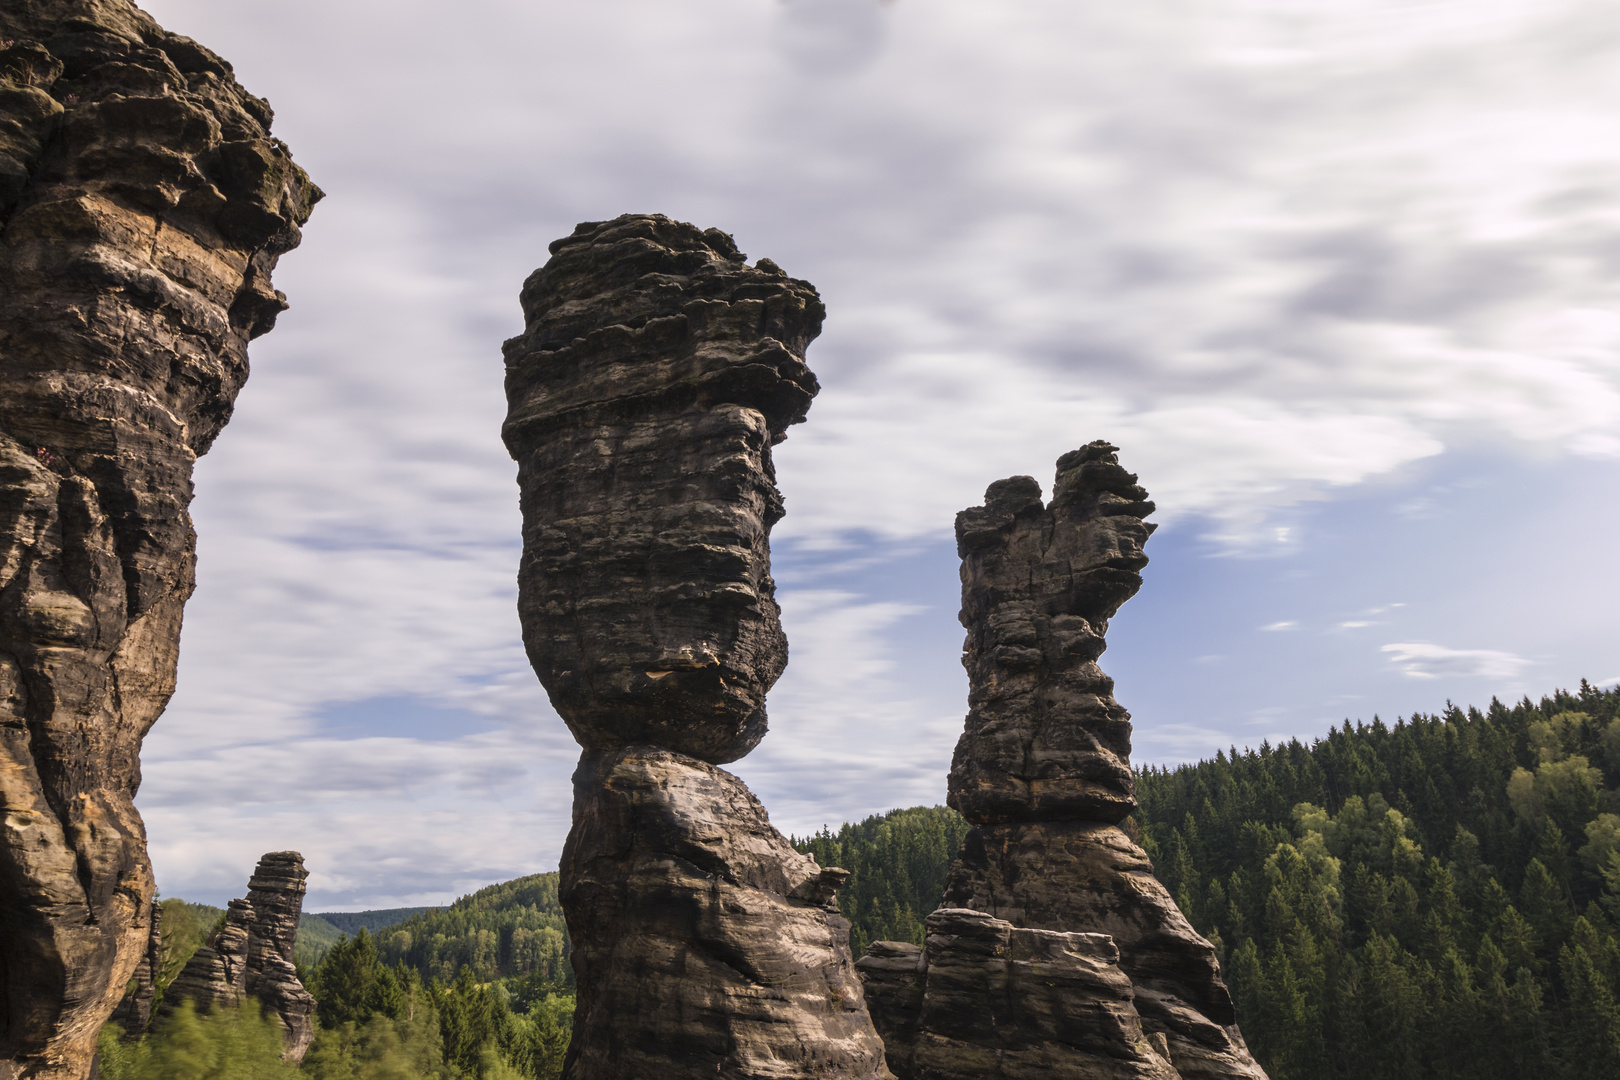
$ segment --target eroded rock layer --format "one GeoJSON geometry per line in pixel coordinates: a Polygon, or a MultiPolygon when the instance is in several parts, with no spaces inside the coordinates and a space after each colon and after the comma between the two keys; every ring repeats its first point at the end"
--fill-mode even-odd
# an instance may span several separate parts
{"type": "Polygon", "coordinates": [[[739,778],[697,759],[652,747],[585,754],[575,775],[574,825],[561,862],[561,897],[568,919],[579,998],[567,1075],[574,1077],[871,1077],[883,1074],[883,1052],[873,1030],[849,946],[849,924],[839,915],[833,896],[847,874],[795,852],[739,778]]]}
{"type": "Polygon", "coordinates": [[[1116,826],[1100,822],[1071,821],[977,826],[969,835],[947,881],[945,904],[977,909],[1022,927],[1050,930],[1078,930],[1109,935],[1118,947],[1120,966],[1133,983],[1135,1007],[1145,1030],[1166,1040],[1165,1054],[1183,1080],[1264,1080],[1265,1074],[1247,1051],[1212,945],[1195,931],[1155,875],[1148,857],[1116,826]]]}
{"type": "Polygon", "coordinates": [[[134,808],[140,743],[172,694],[182,607],[193,586],[194,538],[188,511],[193,463],[219,435],[247,373],[247,342],[270,329],[286,302],[269,280],[278,256],[296,245],[318,191],[270,133],[271,108],[237,84],[227,63],[194,41],[165,31],[127,0],[22,0],[0,5],[0,811],[0,1077],[84,1077],[96,1037],[147,949],[153,886],[142,823],[134,808]]]}
{"type": "MultiPolygon", "coordinates": [[[[1197,934],[1156,879],[1145,855],[1117,826],[1136,806],[1130,766],[1130,717],[1114,698],[1112,681],[1098,667],[1110,618],[1140,587],[1153,504],[1107,443],[1095,442],[1060,458],[1050,504],[1033,478],[1015,477],[990,485],[984,505],[958,514],[956,529],[962,563],[964,662],[970,677],[970,710],[949,776],[949,802],[974,825],[950,874],[944,900],[946,909],[969,909],[1013,928],[1009,933],[1039,932],[1104,940],[1127,992],[1112,994],[1101,982],[1070,981],[1061,992],[1065,1016],[1108,1010],[1118,1031],[1144,1032],[1152,1061],[1086,1042],[1073,1028],[1062,1034],[1007,1024],[979,1030],[884,987],[899,946],[882,942],[860,962],[894,1071],[907,1079],[1024,1074],[1008,1072],[952,1073],[938,1049],[950,1044],[965,1062],[993,1050],[997,1069],[1032,1052],[1053,1077],[1121,1075],[1112,1069],[1145,1069],[1162,1076],[1265,1080],[1243,1043],[1211,945],[1197,934]]],[[[930,938],[925,987],[934,994],[936,943],[930,938]]],[[[987,1005],[1005,998],[998,984],[984,983],[987,1005]]]]}
{"type": "Polygon", "coordinates": [[[1024,929],[975,909],[942,908],[926,918],[926,947],[882,941],[858,962],[872,1012],[889,1045],[889,1064],[902,1080],[1177,1080],[1157,1041],[1145,1032],[1133,1003],[1132,982],[1118,966],[1119,952],[1108,935],[1024,929]]]}
{"type": "Polygon", "coordinates": [[[140,960],[124,995],[110,1016],[110,1020],[119,1025],[126,1039],[132,1040],[144,1034],[151,1023],[156,986],[156,979],[162,960],[161,907],[154,898],[151,908],[147,950],[140,960]]]}
{"type": "Polygon", "coordinates": [[[740,780],[715,766],[744,756],[766,733],[765,695],[784,669],[787,653],[770,575],[769,530],[783,513],[770,451],[805,414],[818,387],[803,358],[824,317],[816,290],[763,259],[750,267],[729,236],[653,215],[580,225],[523,287],[526,332],[505,345],[510,413],[502,434],[518,465],[524,528],[519,607],[528,654],[555,707],[586,751],[575,775],[574,825],[562,858],[560,892],[571,936],[579,1000],[565,1074],[571,1080],[621,1080],[626,1077],[875,1078],[890,1077],[848,949],[848,928],[832,899],[845,874],[797,854],[740,780]]]}
{"type": "Polygon", "coordinates": [[[225,926],[195,953],[165,993],[161,1013],[172,1014],[181,1001],[189,999],[201,1010],[237,1005],[250,998],[278,1017],[283,1028],[286,1060],[300,1062],[313,1039],[315,1000],[298,978],[293,957],[307,876],[299,852],[271,852],[262,857],[249,883],[249,897],[229,901],[225,926]]]}
{"type": "Polygon", "coordinates": [[[524,334],[505,343],[509,413],[502,435],[518,465],[524,528],[519,607],[528,654],[555,707],[584,748],[601,751],[634,744],[657,745],[718,764],[742,758],[766,733],[765,693],[785,668],[786,650],[770,575],[768,534],[783,512],[770,452],[805,415],[818,386],[802,355],[820,328],[825,309],[810,283],[787,277],[767,259],[751,268],[728,235],[653,216],[630,216],[586,225],[551,245],[552,258],[523,285],[524,334]]]}
{"type": "Polygon", "coordinates": [[[958,514],[956,532],[962,564],[962,622],[968,631],[963,660],[970,679],[969,714],[950,769],[948,802],[972,822],[1085,819],[1118,822],[1135,808],[1128,713],[1114,700],[1112,680],[1098,667],[1109,619],[1140,587],[1144,544],[1154,527],[1143,520],[1155,508],[1133,475],[1120,468],[1112,446],[1097,442],[1059,458],[1054,496],[1049,507],[1032,477],[1014,477],[990,485],[984,505],[958,514]]]}

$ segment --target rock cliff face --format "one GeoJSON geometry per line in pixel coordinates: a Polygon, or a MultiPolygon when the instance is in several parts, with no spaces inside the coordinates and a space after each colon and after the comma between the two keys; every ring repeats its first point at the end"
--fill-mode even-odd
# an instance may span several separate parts
{"type": "Polygon", "coordinates": [[[0,808],[0,1078],[86,1076],[96,1037],[147,949],[153,885],[141,820],[134,809],[140,743],[172,694],[182,607],[193,586],[194,538],[188,512],[193,462],[216,438],[247,375],[247,343],[270,328],[286,303],[269,281],[278,256],[293,247],[319,193],[270,132],[270,107],[237,84],[227,63],[192,40],[165,31],[127,0],[16,0],[0,7],[0,808]]]}
{"type": "MultiPolygon", "coordinates": [[[[957,515],[970,710],[949,776],[949,802],[974,825],[948,878],[944,907],[982,913],[1016,959],[1018,934],[1032,931],[1092,940],[1093,980],[1073,979],[1063,992],[1065,1016],[1105,1010],[1108,1046],[1051,1028],[973,1027],[930,1004],[942,979],[956,997],[959,930],[930,943],[910,983],[895,974],[899,947],[883,943],[861,961],[889,1052],[889,1063],[902,1078],[1023,1076],[1027,1061],[1040,1060],[1041,1075],[1062,1079],[1128,1075],[1265,1080],[1244,1045],[1212,947],[1194,931],[1154,876],[1148,859],[1117,826],[1135,807],[1128,714],[1114,699],[1112,682],[1098,666],[1110,617],[1139,589],[1153,505],[1107,443],[1097,442],[1060,457],[1050,505],[1033,479],[1019,476],[990,485],[984,505],[957,515]]],[[[986,1000],[1016,1000],[1027,1011],[1030,991],[1012,977],[984,982],[986,1000]]],[[[930,919],[930,935],[939,919],[959,925],[965,914],[943,910],[930,919]]]]}
{"type": "Polygon", "coordinates": [[[132,977],[132,983],[108,1019],[120,1026],[126,1039],[134,1039],[144,1034],[150,1025],[156,989],[156,980],[161,963],[162,953],[161,920],[162,910],[154,898],[151,908],[147,950],[141,958],[132,977]]]}
{"type": "Polygon", "coordinates": [[[818,387],[802,356],[824,318],[816,290],[763,259],[750,267],[729,236],[653,215],[580,225],[523,286],[526,332],[505,345],[510,413],[502,434],[518,465],[524,528],[519,607],[528,654],[555,706],[585,750],[575,778],[574,824],[561,865],[561,895],[574,946],[579,1005],[565,1074],[572,1080],[626,1077],[887,1077],[833,895],[844,875],[795,853],[739,779],[715,767],[745,755],[766,733],[765,695],[787,663],[769,563],[768,531],[784,512],[769,455],[789,426],[802,420],[818,387]]]}
{"type": "Polygon", "coordinates": [[[300,1062],[313,1039],[315,1001],[298,979],[293,957],[307,874],[299,852],[272,852],[263,856],[250,880],[248,898],[229,901],[225,925],[211,940],[200,947],[166,991],[161,1009],[162,1016],[172,1014],[182,1000],[191,999],[200,1010],[236,1005],[251,997],[279,1017],[284,1031],[285,1060],[300,1062]]]}

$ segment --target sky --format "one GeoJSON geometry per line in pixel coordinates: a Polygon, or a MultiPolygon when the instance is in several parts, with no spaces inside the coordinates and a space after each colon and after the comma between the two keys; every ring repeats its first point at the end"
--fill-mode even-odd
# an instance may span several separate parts
{"type": "Polygon", "coordinates": [[[1135,761],[1164,766],[1361,722],[1620,680],[1620,40],[1620,8],[1606,0],[1137,0],[1129,5],[1050,0],[459,0],[146,0],[158,21],[215,49],[276,109],[275,130],[328,195],[275,276],[293,306],[251,350],[253,372],[230,425],[196,470],[199,585],[185,617],[178,693],[146,743],[139,799],[162,892],[217,904],[240,893],[261,852],[297,848],[309,864],[311,911],[443,903],[486,884],[555,867],[568,826],[575,747],[524,660],[514,605],[519,532],[514,466],[502,448],[502,340],[522,331],[519,285],[576,222],[651,211],[731,232],[751,259],[767,256],[819,288],[830,314],[808,357],[824,390],[776,456],[788,510],[772,541],[791,664],[770,698],[772,734],[735,766],[785,832],[803,834],[899,806],[938,803],[966,704],[952,519],[998,478],[1025,473],[1049,488],[1057,456],[1106,437],[1158,501],[1143,591],[1114,618],[1104,664],[1135,721],[1135,761]]]}

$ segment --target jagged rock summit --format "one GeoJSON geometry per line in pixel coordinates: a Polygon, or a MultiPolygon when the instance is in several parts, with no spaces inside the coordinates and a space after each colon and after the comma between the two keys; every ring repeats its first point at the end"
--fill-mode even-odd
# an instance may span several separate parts
{"type": "Polygon", "coordinates": [[[768,531],[784,512],[770,456],[790,425],[803,420],[818,386],[803,357],[825,314],[815,289],[763,258],[751,267],[728,235],[648,214],[580,225],[522,288],[526,331],[505,345],[510,412],[502,434],[517,464],[525,533],[518,606],[531,663],[584,752],[574,778],[574,819],[560,867],[560,893],[572,941],[579,1002],[564,1075],[570,1079],[889,1077],[833,897],[846,875],[797,853],[740,780],[716,766],[745,756],[766,734],[765,696],[788,659],[770,572],[768,531]]]}
{"type": "Polygon", "coordinates": [[[1117,825],[1135,808],[1129,716],[1113,697],[1113,683],[1098,667],[1110,618],[1140,587],[1153,504],[1108,443],[1097,441],[1061,457],[1050,504],[1032,477],[1014,477],[990,485],[983,505],[957,515],[970,710],[949,776],[949,802],[974,824],[948,877],[943,908],[928,919],[927,949],[878,942],[859,963],[893,1070],[903,1080],[1170,1078],[1209,1080],[1265,1080],[1243,1041],[1212,945],[1196,933],[1155,877],[1148,858],[1117,825]],[[989,1019],[974,1020],[973,1002],[989,1019]]]}
{"type": "Polygon", "coordinates": [[[168,32],[127,0],[11,0],[0,7],[0,806],[0,1078],[83,1078],[89,1072],[97,1034],[147,951],[154,889],[142,821],[131,803],[140,782],[139,745],[173,692],[182,609],[195,581],[190,472],[226,423],[248,371],[247,342],[270,329],[286,302],[270,281],[278,257],[295,246],[319,192],[270,132],[272,110],[236,82],[229,64],[191,39],[168,32]]]}
{"type": "Polygon", "coordinates": [[[251,997],[279,1018],[284,1034],[284,1060],[300,1063],[315,1034],[315,1000],[298,978],[293,957],[307,876],[300,853],[287,850],[263,855],[250,879],[248,898],[229,901],[224,927],[196,951],[166,992],[159,1015],[170,1016],[182,1000],[190,1000],[201,1010],[237,1005],[251,997]]]}

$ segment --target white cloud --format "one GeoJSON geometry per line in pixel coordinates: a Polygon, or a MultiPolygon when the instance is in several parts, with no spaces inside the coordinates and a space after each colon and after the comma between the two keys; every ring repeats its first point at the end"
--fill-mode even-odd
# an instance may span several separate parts
{"type": "Polygon", "coordinates": [[[1432,679],[1450,676],[1474,676],[1496,679],[1512,679],[1535,662],[1509,652],[1480,649],[1456,649],[1428,643],[1394,643],[1382,646],[1381,651],[1389,655],[1390,662],[1411,678],[1432,679]]]}
{"type": "Polygon", "coordinates": [[[1299,625],[1297,621],[1289,620],[1285,620],[1272,623],[1259,627],[1260,630],[1270,632],[1285,631],[1297,629],[1299,625]]]}
{"type": "MultiPolygon", "coordinates": [[[[821,288],[831,315],[810,357],[825,391],[779,452],[784,542],[827,548],[938,540],[993,479],[1027,472],[1049,485],[1054,458],[1085,440],[1111,438],[1160,504],[1157,521],[1193,521],[1228,544],[1304,549],[1279,512],[1343,494],[1459,447],[1546,458],[1620,454],[1620,289],[1611,266],[1620,227],[1620,9],[1597,0],[1147,1],[1126,5],[835,0],[466,1],[448,23],[439,4],[293,0],[271,7],[197,0],[146,0],[159,21],[220,51],[278,110],[277,131],[330,194],[276,277],[294,306],[253,350],[254,373],[231,426],[198,470],[199,589],[188,610],[179,695],[148,741],[147,806],[163,881],[185,882],[216,850],[303,829],[353,881],[399,857],[398,823],[458,881],[523,855],[539,870],[561,842],[573,748],[526,667],[513,608],[518,524],[512,466],[501,446],[501,339],[520,330],[517,287],[574,222],[648,209],[719,227],[821,288]],[[465,782],[501,765],[489,745],[378,747],[377,775],[363,779],[365,747],[318,743],[318,714],[330,704],[403,694],[467,709],[545,736],[522,744],[551,809],[513,812],[491,794],[477,852],[444,838],[460,819],[401,811],[414,792],[449,791],[476,817],[465,782]],[[345,848],[289,806],[197,816],[184,797],[270,781],[303,761],[287,748],[328,762],[315,771],[341,798],[318,817],[357,839],[345,848]]],[[[962,709],[959,681],[905,682],[884,632],[910,617],[841,585],[785,591],[795,660],[771,706],[778,732],[744,764],[783,821],[821,823],[939,790],[962,709]]],[[[1491,663],[1466,652],[1395,659],[1415,675],[1491,663]]]]}
{"type": "Polygon", "coordinates": [[[800,835],[900,806],[937,804],[945,799],[945,777],[966,708],[966,677],[950,656],[952,670],[932,687],[909,685],[894,679],[904,634],[903,619],[924,613],[917,605],[871,601],[838,589],[792,589],[779,593],[791,647],[789,667],[770,697],[771,732],[748,758],[728,766],[757,790],[769,790],[768,808],[777,827],[800,835]],[[833,805],[842,808],[836,818],[828,812],[833,805]]]}

